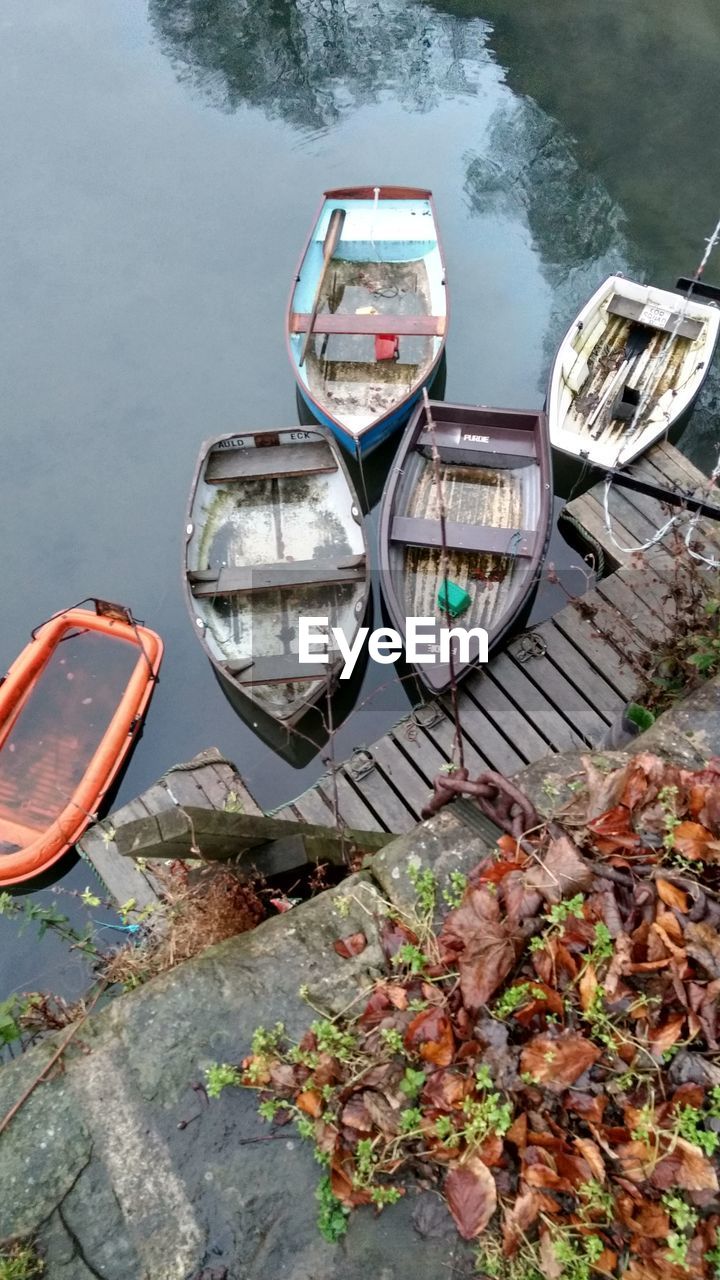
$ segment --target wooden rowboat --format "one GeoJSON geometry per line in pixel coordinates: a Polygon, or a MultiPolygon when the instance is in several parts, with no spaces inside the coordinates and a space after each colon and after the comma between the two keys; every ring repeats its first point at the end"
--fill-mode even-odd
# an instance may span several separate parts
{"type": "MultiPolygon", "coordinates": [[[[393,626],[405,637],[408,618],[434,619],[438,628],[447,628],[442,565],[439,488],[445,504],[448,594],[464,604],[451,626],[486,629],[490,651],[506,635],[522,613],[537,582],[549,538],[552,513],[551,461],[545,413],[434,403],[430,405],[433,429],[429,428],[423,405],[416,410],[403,438],[383,498],[380,516],[380,563],[383,594],[393,626]],[[432,450],[435,443],[439,457],[437,471],[432,450]]],[[[417,665],[419,677],[435,694],[447,690],[451,681],[449,662],[417,665]]],[[[456,640],[451,641],[456,677],[461,678],[476,661],[477,650],[464,662],[456,640]]]]}
{"type": "Polygon", "coordinates": [[[289,352],[299,391],[316,419],[331,430],[353,457],[365,456],[405,423],[424,386],[430,386],[443,353],[447,319],[445,269],[430,191],[398,187],[359,187],[327,191],[306,245],[291,293],[287,321],[289,352]]]}
{"type": "Polygon", "coordinates": [[[603,282],[579,313],[560,344],[551,372],[547,408],[552,448],[605,469],[626,466],[660,438],[665,438],[686,420],[709,371],[720,330],[719,290],[693,282],[679,280],[678,287],[692,285],[692,293],[682,294],[643,285],[615,274],[603,282]],[[715,298],[714,304],[698,300],[703,297],[715,298]]]}
{"type": "Polygon", "coordinates": [[[186,595],[196,634],[219,674],[259,710],[281,725],[293,725],[333,686],[343,665],[338,649],[331,649],[328,662],[299,662],[299,617],[328,617],[330,627],[341,627],[349,643],[364,620],[368,597],[367,549],[359,504],[341,455],[330,434],[321,428],[274,431],[249,431],[210,440],[201,450],[192,487],[187,520],[184,571],[186,595]]]}
{"type": "Polygon", "coordinates": [[[20,884],[50,867],[70,849],[97,814],[137,738],[158,675],[163,649],[159,635],[137,624],[126,609],[95,600],[95,612],[77,607],[60,613],[41,626],[9,670],[0,688],[0,887],[20,884]]]}

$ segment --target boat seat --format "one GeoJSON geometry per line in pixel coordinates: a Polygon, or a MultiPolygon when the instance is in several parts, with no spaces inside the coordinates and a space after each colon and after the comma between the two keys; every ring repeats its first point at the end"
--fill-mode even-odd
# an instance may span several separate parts
{"type": "Polygon", "coordinates": [[[245,685],[284,683],[291,681],[301,682],[320,679],[326,680],[332,672],[332,663],[300,663],[298,655],[291,653],[278,655],[265,655],[252,659],[229,660],[225,665],[225,670],[238,683],[245,685]]]}
{"type": "Polygon", "coordinates": [[[302,560],[237,567],[223,567],[216,571],[211,570],[189,571],[187,575],[195,597],[200,598],[249,593],[272,589],[290,589],[303,586],[352,584],[364,581],[366,574],[365,555],[358,555],[331,563],[322,563],[315,560],[302,560]],[[212,578],[206,577],[209,572],[213,574],[212,578]]]}
{"type": "Polygon", "coordinates": [[[671,311],[659,304],[651,303],[645,304],[617,293],[611,297],[607,310],[609,314],[626,318],[645,326],[670,333],[675,332],[677,324],[677,335],[695,341],[703,331],[703,322],[685,317],[679,322],[680,311],[671,311]]]}
{"type": "MultiPolygon", "coordinates": [[[[448,549],[490,554],[511,555],[515,557],[531,557],[535,548],[536,531],[460,523],[446,521],[446,545],[448,549]]],[[[395,516],[392,521],[390,536],[392,541],[416,546],[441,547],[440,524],[438,520],[403,516],[395,516]]]]}
{"type": "Polygon", "coordinates": [[[216,450],[211,454],[205,469],[205,480],[209,483],[218,484],[234,480],[254,479],[331,472],[337,471],[337,463],[331,447],[324,441],[313,441],[308,443],[216,450]]]}
{"type": "MultiPolygon", "coordinates": [[[[371,335],[392,334],[396,336],[442,336],[446,333],[447,316],[433,316],[425,314],[373,314],[337,311],[318,314],[313,325],[313,334],[371,335]]],[[[294,334],[307,332],[311,314],[292,312],[289,332],[294,334]]]]}
{"type": "MultiPolygon", "coordinates": [[[[511,456],[516,459],[535,459],[537,455],[536,439],[534,433],[508,429],[461,427],[457,442],[450,443],[443,435],[449,424],[443,422],[443,430],[437,430],[438,453],[441,459],[454,462],[467,460],[471,464],[476,463],[486,452],[493,461],[499,454],[511,456]]],[[[417,438],[417,447],[433,450],[433,433],[424,429],[417,438]]]]}
{"type": "Polygon", "coordinates": [[[405,363],[398,361],[350,361],[343,359],[335,361],[322,359],[322,379],[325,384],[336,383],[357,383],[373,385],[381,384],[384,386],[396,384],[412,386],[418,378],[421,366],[416,363],[405,363]]]}

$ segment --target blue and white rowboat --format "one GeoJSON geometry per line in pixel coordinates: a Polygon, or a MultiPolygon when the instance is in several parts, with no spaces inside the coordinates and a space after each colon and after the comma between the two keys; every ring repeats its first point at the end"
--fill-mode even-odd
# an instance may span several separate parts
{"type": "Polygon", "coordinates": [[[360,187],[326,191],[299,267],[289,303],[287,329],[290,358],[301,395],[318,422],[329,428],[353,457],[365,457],[406,422],[423,389],[431,383],[443,353],[448,313],[444,263],[431,191],[398,187],[360,187]]]}

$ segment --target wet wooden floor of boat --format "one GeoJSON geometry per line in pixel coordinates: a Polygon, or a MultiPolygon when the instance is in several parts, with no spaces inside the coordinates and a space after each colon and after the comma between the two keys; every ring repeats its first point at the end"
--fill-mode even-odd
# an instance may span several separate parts
{"type": "Polygon", "coordinates": [[[565,427],[602,444],[621,444],[630,430],[630,421],[610,418],[617,392],[607,394],[623,362],[626,345],[634,335],[648,335],[647,344],[616,389],[619,394],[624,382],[644,395],[650,392],[647,408],[650,412],[658,399],[669,389],[677,384],[690,344],[686,338],[676,336],[668,363],[662,362],[662,371],[659,378],[653,376],[655,359],[665,347],[668,336],[663,330],[649,331],[622,316],[611,316],[607,331],[590,355],[588,375],[568,411],[565,427]],[[604,396],[607,400],[597,417],[593,417],[604,396]],[[639,359],[648,360],[638,378],[639,359]]]}
{"type": "MultiPolygon", "coordinates": [[[[379,414],[390,408],[412,388],[423,368],[431,363],[434,351],[433,338],[426,336],[400,336],[399,360],[376,361],[374,337],[369,335],[320,334],[313,339],[307,361],[308,384],[312,394],[340,414],[359,412],[379,414]]],[[[431,309],[428,273],[424,261],[400,262],[353,262],[337,260],[329,272],[320,307],[320,312],[355,313],[365,307],[390,315],[430,315],[431,309]]]]}
{"type": "MultiPolygon", "coordinates": [[[[604,527],[600,491],[598,487],[569,504],[568,511],[602,544],[614,572],[583,595],[582,613],[572,603],[532,631],[547,645],[545,654],[522,663],[519,638],[461,684],[458,697],[467,765],[472,774],[490,768],[511,775],[526,764],[556,752],[596,745],[638,687],[638,676],[631,662],[648,654],[666,632],[666,595],[674,570],[667,546],[661,546],[640,570],[613,548],[604,527]]],[[[339,818],[348,826],[404,833],[417,822],[434,777],[452,757],[454,730],[449,697],[427,704],[417,717],[409,716],[368,748],[367,754],[343,763],[334,782],[327,775],[277,814],[315,822],[333,822],[333,791],[337,790],[339,818]]],[[[614,487],[610,506],[619,539],[628,545],[648,537],[667,517],[656,500],[614,487]]],[[[655,446],[633,469],[658,484],[692,490],[706,480],[672,445],[655,446]]],[[[701,521],[700,530],[715,541],[715,555],[720,554],[720,529],[701,521]]],[[[718,503],[720,495],[716,490],[707,500],[718,503]]]]}

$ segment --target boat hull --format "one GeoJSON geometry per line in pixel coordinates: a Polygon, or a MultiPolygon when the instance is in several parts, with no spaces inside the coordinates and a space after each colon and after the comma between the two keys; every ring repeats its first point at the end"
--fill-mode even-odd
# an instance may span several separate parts
{"type": "Polygon", "coordinates": [[[44,624],[12,665],[0,690],[0,887],[20,884],[44,872],[67,853],[98,814],[138,736],[158,675],[163,650],[162,641],[153,631],[117,616],[76,608],[62,613],[44,624]]]}
{"type": "MultiPolygon", "coordinates": [[[[552,511],[552,471],[545,413],[430,403],[431,425],[427,421],[424,405],[413,414],[400,447],[382,501],[379,532],[381,581],[385,607],[395,627],[406,641],[410,617],[435,623],[435,634],[448,627],[485,633],[488,655],[526,614],[539,577],[550,535],[552,511]],[[445,510],[445,567],[440,519],[441,501],[445,510]],[[452,616],[449,620],[443,600],[447,586],[452,616]]],[[[477,664],[479,648],[463,650],[460,638],[450,638],[451,659],[436,656],[434,662],[411,662],[421,682],[434,694],[441,694],[477,664]]]]}
{"type": "Polygon", "coordinates": [[[707,376],[720,335],[720,310],[717,305],[638,283],[617,275],[608,277],[585,304],[560,343],[551,371],[546,404],[552,447],[559,455],[604,470],[627,466],[659,440],[677,436],[690,415],[707,376]]]}
{"type": "Polygon", "coordinates": [[[444,264],[431,193],[420,189],[386,187],[382,188],[351,188],[326,192],[298,266],[289,301],[286,325],[288,352],[300,396],[317,421],[331,431],[344,449],[355,458],[365,457],[405,425],[424,388],[431,385],[443,355],[448,314],[444,264]],[[323,256],[324,239],[338,213],[344,218],[342,233],[327,261],[323,256]]]}
{"type": "Polygon", "coordinates": [[[335,687],[342,665],[338,649],[310,664],[300,659],[300,618],[326,617],[352,638],[364,619],[369,597],[367,549],[360,507],[346,466],[329,432],[319,426],[308,429],[282,428],[277,431],[245,431],[207,441],[199,456],[188,505],[183,573],[186,599],[196,635],[226,688],[230,686],[244,705],[243,716],[262,736],[264,725],[289,731],[335,687]]]}

